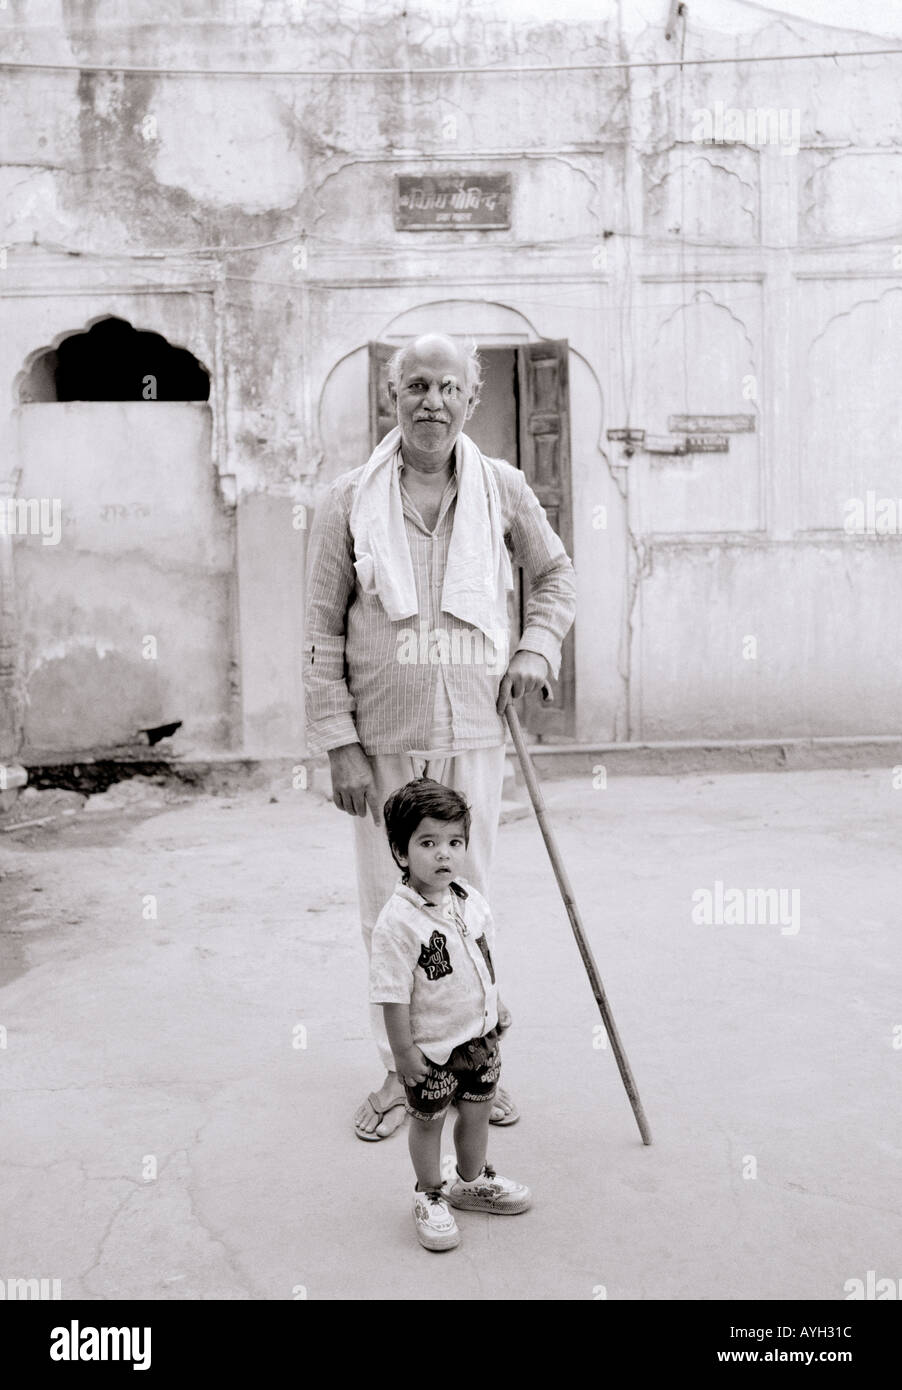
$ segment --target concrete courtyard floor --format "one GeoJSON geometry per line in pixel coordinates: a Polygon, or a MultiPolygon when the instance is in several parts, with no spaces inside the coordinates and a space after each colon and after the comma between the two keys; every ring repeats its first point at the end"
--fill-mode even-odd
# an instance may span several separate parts
{"type": "Polygon", "coordinates": [[[513,1220],[461,1213],[462,1246],[442,1256],[423,1252],[413,1236],[406,1134],[368,1145],[353,1137],[350,1114],[379,1079],[366,1029],[366,965],[355,919],[351,823],[318,793],[280,789],[200,797],[156,811],[85,812],[63,823],[1,837],[0,1025],[3,1140],[0,1162],[0,1278],[61,1278],[63,1298],[113,1299],[802,1299],[843,1300],[848,1279],[902,1278],[900,903],[902,798],[887,770],[611,778],[602,790],[588,777],[546,783],[548,806],[655,1139],[643,1148],[609,1048],[598,1047],[598,1015],[532,814],[501,827],[493,901],[502,936],[498,968],[515,1024],[504,1046],[505,1082],[523,1110],[520,1124],[492,1132],[490,1156],[498,1169],[533,1186],[535,1209],[513,1220]],[[798,933],[775,924],[705,925],[692,921],[693,892],[726,888],[800,889],[798,933]]]}

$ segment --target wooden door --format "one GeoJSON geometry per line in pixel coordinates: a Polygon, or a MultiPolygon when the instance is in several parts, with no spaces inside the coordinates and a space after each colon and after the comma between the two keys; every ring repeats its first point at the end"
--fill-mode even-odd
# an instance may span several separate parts
{"type": "Polygon", "coordinates": [[[375,447],[397,423],[396,412],[392,404],[388,390],[387,375],[387,363],[397,349],[392,345],[377,341],[371,341],[368,346],[369,354],[369,410],[371,447],[375,447]]]}
{"type": "MultiPolygon", "coordinates": [[[[561,538],[568,554],[572,555],[572,527],[568,365],[568,344],[566,340],[549,340],[518,346],[518,383],[519,465],[547,514],[549,522],[561,538]]],[[[554,686],[554,703],[545,706],[538,693],[524,698],[521,718],[530,732],[546,741],[573,736],[575,691],[573,630],[564,641],[559,679],[554,686]]],[[[528,597],[528,582],[522,575],[524,608],[528,597]]]]}

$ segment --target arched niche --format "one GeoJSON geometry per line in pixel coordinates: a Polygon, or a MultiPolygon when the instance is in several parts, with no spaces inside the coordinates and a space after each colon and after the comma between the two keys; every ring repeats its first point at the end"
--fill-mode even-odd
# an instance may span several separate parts
{"type": "Polygon", "coordinates": [[[176,401],[207,402],[210,398],[210,372],[188,349],[172,344],[160,333],[138,329],[126,320],[107,314],[81,330],[61,334],[52,345],[45,345],[30,355],[16,382],[16,399],[19,404],[83,401],[176,401]]]}

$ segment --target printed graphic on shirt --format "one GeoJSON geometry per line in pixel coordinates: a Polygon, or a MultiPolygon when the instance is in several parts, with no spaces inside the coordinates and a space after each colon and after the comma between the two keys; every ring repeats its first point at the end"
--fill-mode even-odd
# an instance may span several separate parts
{"type": "Polygon", "coordinates": [[[428,944],[423,946],[417,964],[423,969],[429,981],[434,981],[452,973],[452,968],[446,947],[446,937],[436,929],[432,934],[428,944]]]}
{"type": "Polygon", "coordinates": [[[491,982],[495,984],[495,974],[491,956],[485,935],[483,934],[475,941],[482,953],[489,971],[491,982]]]}

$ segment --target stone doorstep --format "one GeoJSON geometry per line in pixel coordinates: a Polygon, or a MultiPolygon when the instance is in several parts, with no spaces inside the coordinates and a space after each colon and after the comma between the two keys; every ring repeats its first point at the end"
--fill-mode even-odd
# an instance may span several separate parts
{"type": "MultiPolygon", "coordinates": [[[[790,738],[785,740],[685,742],[581,745],[533,745],[529,754],[541,780],[594,775],[601,769],[608,775],[633,776],[662,775],[670,776],[709,773],[737,773],[755,771],[790,771],[902,767],[902,736],[879,735],[842,738],[790,738]]],[[[522,772],[517,767],[517,780],[522,781],[522,772]]]]}

